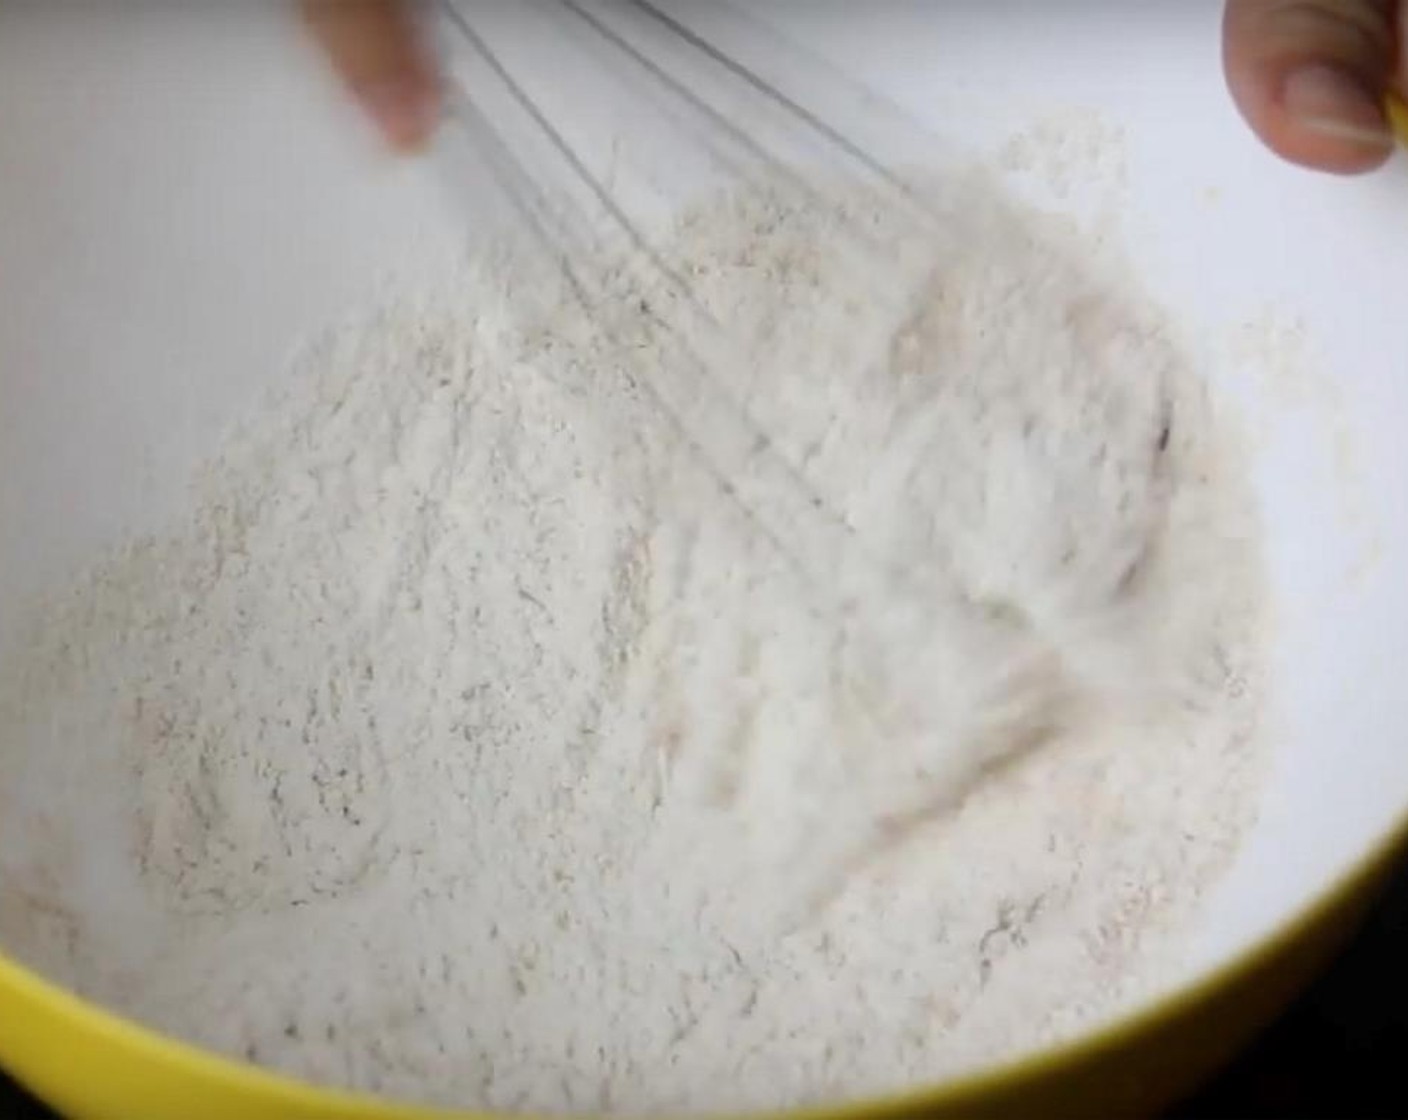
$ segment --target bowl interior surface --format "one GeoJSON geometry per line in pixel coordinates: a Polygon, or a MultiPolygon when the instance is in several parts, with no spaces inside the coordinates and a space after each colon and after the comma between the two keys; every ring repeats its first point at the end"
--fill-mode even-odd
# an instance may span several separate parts
{"type": "MultiPolygon", "coordinates": [[[[1058,210],[1096,207],[1152,291],[1171,309],[1195,357],[1233,402],[1253,437],[1276,612],[1274,763],[1259,823],[1197,926],[1185,980],[1261,940],[1331,885],[1408,811],[1407,691],[1397,680],[1408,657],[1405,485],[1408,480],[1408,325],[1401,286],[1408,249],[1404,161],[1367,180],[1342,181],[1285,168],[1257,148],[1229,106],[1219,74],[1217,2],[1057,6],[1031,0],[937,7],[920,2],[868,4],[863,21],[846,5],[774,3],[761,12],[804,44],[844,65],[939,134],[996,161],[1010,137],[1073,113],[1095,114],[1111,138],[1104,148],[1068,151],[1070,189],[1013,174],[1013,187],[1058,210]]],[[[281,361],[310,325],[333,319],[388,271],[431,257],[463,228],[425,169],[381,160],[307,52],[291,19],[272,6],[181,7],[149,4],[110,14],[65,5],[0,9],[0,657],[21,603],[130,530],[153,524],[178,504],[185,480],[227,423],[280,377],[281,361]]]]}

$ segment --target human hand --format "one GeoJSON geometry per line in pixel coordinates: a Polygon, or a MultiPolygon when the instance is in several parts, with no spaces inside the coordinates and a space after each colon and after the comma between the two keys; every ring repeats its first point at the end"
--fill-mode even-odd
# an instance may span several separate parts
{"type": "Polygon", "coordinates": [[[331,60],[337,73],[395,151],[414,151],[429,140],[439,112],[441,91],[435,59],[417,25],[415,5],[411,0],[300,0],[302,15],[331,60]]]}
{"type": "MultiPolygon", "coordinates": [[[[1291,161],[1327,171],[1350,173],[1370,170],[1386,160],[1394,144],[1383,109],[1384,94],[1391,88],[1408,95],[1408,0],[1226,0],[1223,51],[1228,87],[1243,116],[1267,146],[1291,161]]],[[[434,57],[418,33],[412,0],[299,0],[306,19],[345,82],[394,149],[413,150],[430,138],[439,109],[440,88],[434,57]]]]}
{"type": "Polygon", "coordinates": [[[1408,0],[1226,0],[1223,29],[1223,59],[1228,87],[1243,117],[1267,146],[1288,160],[1312,168],[1345,174],[1367,171],[1386,161],[1394,143],[1383,104],[1390,89],[1408,95],[1408,0]]]}

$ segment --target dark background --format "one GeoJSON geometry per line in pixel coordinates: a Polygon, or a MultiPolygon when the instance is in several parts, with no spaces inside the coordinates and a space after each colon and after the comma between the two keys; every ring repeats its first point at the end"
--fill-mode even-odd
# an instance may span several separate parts
{"type": "MultiPolygon", "coordinates": [[[[1214,1120],[1218,1118],[1408,1118],[1408,869],[1406,865],[1380,902],[1362,932],[1327,973],[1267,1034],[1218,1078],[1169,1114],[1168,1120],[1214,1120]]],[[[4,1120],[51,1120],[52,1114],[27,1099],[0,1074],[0,1117],[4,1120]]]]}

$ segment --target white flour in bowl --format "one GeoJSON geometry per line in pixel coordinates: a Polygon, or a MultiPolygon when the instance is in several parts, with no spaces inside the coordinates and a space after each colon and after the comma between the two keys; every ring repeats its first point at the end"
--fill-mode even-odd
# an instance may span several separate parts
{"type": "Polygon", "coordinates": [[[656,317],[682,322],[666,291],[631,293],[587,317],[567,298],[529,312],[508,296],[532,278],[504,259],[331,331],[299,354],[282,397],[233,437],[197,481],[188,518],[115,553],[38,609],[35,630],[0,676],[0,945],[45,974],[175,1035],[324,1083],[455,1105],[537,1110],[717,1110],[843,1098],[936,1080],[1069,1034],[1163,981],[1196,901],[1224,866],[1255,809],[1263,637],[1256,527],[1238,459],[1226,447],[1203,387],[1141,299],[1083,266],[1078,247],[1034,217],[956,188],[935,244],[916,246],[886,208],[853,194],[832,207],[743,194],[700,209],[681,223],[665,254],[751,357],[717,373],[858,542],[830,565],[831,587],[797,572],[788,524],[758,525],[719,488],[644,389],[681,354],[656,317]],[[846,209],[892,257],[911,297],[875,300],[846,209]],[[946,608],[938,625],[919,596],[875,575],[877,562],[911,567],[946,608]],[[827,604],[860,597],[844,628],[827,604]]]}

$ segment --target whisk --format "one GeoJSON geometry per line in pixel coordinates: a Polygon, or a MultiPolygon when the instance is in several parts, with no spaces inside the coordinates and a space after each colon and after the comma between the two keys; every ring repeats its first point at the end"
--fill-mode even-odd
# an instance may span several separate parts
{"type": "MultiPolygon", "coordinates": [[[[737,185],[779,186],[801,199],[813,194],[810,173],[838,174],[880,198],[907,232],[903,240],[921,269],[943,252],[943,206],[896,168],[946,161],[937,142],[895,108],[791,43],[760,20],[726,4],[640,0],[515,0],[511,3],[440,0],[454,146],[441,152],[452,189],[464,198],[475,185],[489,185],[588,312],[642,291],[667,296],[639,303],[661,333],[676,340],[672,358],[640,372],[637,386],[734,505],[804,580],[819,610],[834,623],[845,688],[855,691],[866,755],[877,765],[873,802],[884,802],[897,781],[886,754],[898,731],[887,723],[884,700],[865,695],[866,662],[897,634],[922,647],[924,633],[995,632],[981,607],[958,596],[923,565],[901,565],[874,550],[761,425],[729,383],[727,371],[746,366],[750,356],[652,241],[679,199],[737,185]],[[897,593],[905,623],[877,630],[876,609],[895,619],[897,593]],[[603,255],[625,264],[608,278],[590,270],[603,255]]],[[[983,741],[963,757],[899,779],[907,799],[898,814],[883,805],[862,810],[851,833],[837,823],[829,866],[845,876],[857,861],[953,805],[968,784],[997,761],[1031,747],[1029,712],[1011,696],[1040,669],[1029,657],[1000,663],[973,733],[983,741]]],[[[861,221],[843,222],[838,245],[897,325],[913,314],[914,278],[861,221]]],[[[911,696],[934,687],[922,649],[897,651],[911,696]]],[[[1032,702],[1046,710],[1052,698],[1039,687],[1032,702]]],[[[836,884],[824,882],[808,905],[817,904],[836,884]]]]}
{"type": "MultiPolygon", "coordinates": [[[[453,189],[462,195],[477,184],[490,184],[585,307],[597,303],[601,278],[582,271],[606,252],[627,263],[616,283],[669,294],[669,313],[644,300],[657,327],[676,338],[678,360],[655,367],[637,384],[726,495],[807,581],[828,610],[846,612],[854,605],[837,597],[841,569],[877,572],[883,561],[864,557],[864,544],[753,417],[719,372],[748,361],[726,324],[717,321],[651,241],[678,199],[740,184],[779,184],[802,197],[812,194],[808,169],[834,168],[878,191],[912,223],[918,242],[933,225],[933,206],[897,172],[886,151],[909,155],[930,142],[916,124],[758,21],[725,3],[667,5],[646,0],[531,0],[511,4],[439,0],[448,77],[450,119],[463,146],[446,169],[453,189]]],[[[909,296],[865,228],[846,229],[841,242],[899,318],[909,296]]],[[[913,570],[889,570],[888,581],[918,592],[924,575],[913,570]]]]}

